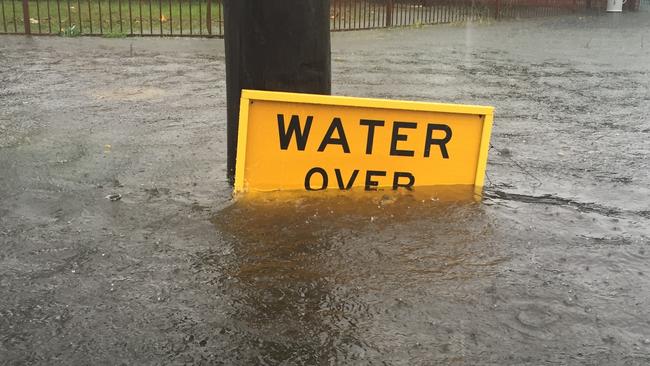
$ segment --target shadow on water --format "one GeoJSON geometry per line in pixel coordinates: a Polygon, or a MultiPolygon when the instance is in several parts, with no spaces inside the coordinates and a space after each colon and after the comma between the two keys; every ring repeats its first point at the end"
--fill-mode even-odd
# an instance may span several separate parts
{"type": "Polygon", "coordinates": [[[232,252],[221,263],[231,279],[226,286],[233,299],[232,316],[235,332],[244,333],[245,353],[251,361],[274,364],[280,362],[316,364],[377,356],[393,348],[386,332],[404,327],[395,316],[409,307],[408,316],[415,323],[426,320],[417,318],[436,309],[412,300],[430,295],[429,299],[456,297],[459,284],[488,273],[503,259],[496,251],[491,222],[480,203],[475,201],[470,187],[457,187],[440,191],[422,190],[395,195],[374,192],[307,195],[276,193],[243,197],[217,214],[213,222],[232,245],[232,252]]]}

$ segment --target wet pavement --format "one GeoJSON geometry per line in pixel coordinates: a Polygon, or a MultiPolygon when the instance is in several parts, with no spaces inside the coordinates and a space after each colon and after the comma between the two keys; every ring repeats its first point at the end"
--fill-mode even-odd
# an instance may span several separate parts
{"type": "Polygon", "coordinates": [[[0,37],[0,364],[228,364],[405,364],[618,364],[641,365],[650,363],[650,138],[650,12],[604,16],[571,16],[531,20],[333,34],[333,93],[343,95],[494,105],[496,110],[484,200],[479,203],[438,192],[423,196],[349,195],[325,198],[269,196],[261,200],[232,201],[225,177],[225,72],[222,40],[125,39],[0,37]]]}

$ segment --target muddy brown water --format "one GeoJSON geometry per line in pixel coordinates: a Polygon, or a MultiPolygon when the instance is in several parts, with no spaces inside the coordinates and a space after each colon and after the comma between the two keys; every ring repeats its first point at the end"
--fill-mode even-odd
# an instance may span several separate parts
{"type": "Polygon", "coordinates": [[[484,198],[479,202],[442,191],[400,195],[351,193],[332,197],[271,195],[232,202],[225,176],[225,83],[223,45],[219,40],[83,39],[0,37],[0,364],[223,364],[227,365],[398,364],[618,364],[641,365],[650,363],[650,181],[648,168],[650,121],[650,12],[604,16],[572,16],[531,20],[333,34],[333,90],[340,95],[494,105],[496,112],[484,198]],[[119,202],[105,199],[112,194],[121,194],[119,202]]]}

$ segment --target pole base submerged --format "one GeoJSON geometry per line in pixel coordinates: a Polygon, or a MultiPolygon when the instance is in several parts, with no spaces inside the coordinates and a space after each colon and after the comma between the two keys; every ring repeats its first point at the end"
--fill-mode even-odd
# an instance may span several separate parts
{"type": "Polygon", "coordinates": [[[285,0],[279,1],[257,0],[224,0],[227,101],[227,175],[231,185],[234,180],[241,90],[246,89],[321,94],[331,94],[331,73],[329,0],[285,0]]]}

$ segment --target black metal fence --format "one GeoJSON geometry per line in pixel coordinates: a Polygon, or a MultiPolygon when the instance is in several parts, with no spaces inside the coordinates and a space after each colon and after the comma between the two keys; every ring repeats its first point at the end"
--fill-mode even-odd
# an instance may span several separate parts
{"type": "Polygon", "coordinates": [[[222,0],[0,0],[0,33],[47,35],[74,35],[129,36],[223,36],[222,0]]]}
{"type": "MultiPolygon", "coordinates": [[[[0,0],[0,34],[64,35],[68,36],[87,35],[112,37],[135,36],[179,36],[222,37],[224,33],[223,0],[0,0]]],[[[352,30],[472,21],[483,19],[550,16],[592,9],[604,9],[606,0],[331,0],[330,26],[333,31],[352,30]]]]}

